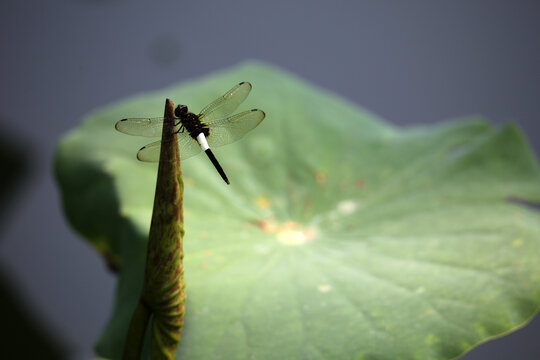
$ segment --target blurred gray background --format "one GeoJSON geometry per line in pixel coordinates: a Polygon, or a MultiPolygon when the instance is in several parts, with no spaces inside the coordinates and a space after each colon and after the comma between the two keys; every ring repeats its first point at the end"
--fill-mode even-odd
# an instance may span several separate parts
{"type": "MultiPolygon", "coordinates": [[[[0,277],[2,301],[18,305],[20,312],[3,310],[13,316],[44,338],[54,359],[64,353],[68,359],[90,359],[93,355],[92,346],[106,322],[114,297],[115,279],[95,252],[69,228],[63,217],[51,169],[55,144],[60,136],[77,125],[83,115],[96,108],[140,92],[158,89],[254,58],[273,63],[376,113],[394,124],[406,125],[434,123],[450,118],[481,113],[497,124],[510,120],[520,124],[538,155],[540,151],[540,1],[304,1],[203,1],[51,0],[47,1],[3,0],[0,5],[2,55],[0,59],[0,151],[2,155],[0,225],[0,277]]],[[[464,359],[540,359],[540,320],[538,316],[526,328],[473,349],[464,359]]],[[[12,330],[2,325],[0,347],[16,342],[12,330]]],[[[31,330],[19,328],[21,334],[31,330]]]]}

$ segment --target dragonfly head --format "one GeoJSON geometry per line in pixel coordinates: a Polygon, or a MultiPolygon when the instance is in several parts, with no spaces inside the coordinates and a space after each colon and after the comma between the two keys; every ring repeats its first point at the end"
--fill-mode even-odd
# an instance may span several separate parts
{"type": "Polygon", "coordinates": [[[179,118],[183,115],[185,115],[188,111],[188,107],[185,105],[178,105],[175,110],[175,116],[179,118]]]}

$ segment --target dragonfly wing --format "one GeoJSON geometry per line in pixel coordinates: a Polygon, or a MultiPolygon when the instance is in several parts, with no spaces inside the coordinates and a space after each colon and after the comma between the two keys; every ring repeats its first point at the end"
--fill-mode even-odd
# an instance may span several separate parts
{"type": "Polygon", "coordinates": [[[159,161],[161,144],[161,141],[157,141],[143,147],[138,151],[137,155],[137,159],[141,161],[148,162],[155,162],[159,161]]]}
{"type": "Polygon", "coordinates": [[[240,104],[245,100],[251,90],[252,86],[249,82],[241,82],[214,101],[208,105],[200,112],[199,117],[200,120],[208,123],[210,121],[223,118],[235,111],[240,104]]]}
{"type": "MultiPolygon", "coordinates": [[[[186,133],[178,133],[178,142],[181,160],[187,159],[197,154],[202,150],[199,145],[197,141],[192,138],[186,133]]],[[[152,143],[145,146],[138,151],[137,155],[137,159],[141,161],[148,162],[158,162],[160,159],[161,141],[157,141],[152,143]]],[[[165,160],[171,160],[169,159],[162,159],[165,160]]]]}
{"type": "Polygon", "coordinates": [[[209,145],[216,147],[228,144],[238,140],[251,130],[261,123],[265,116],[265,113],[261,110],[253,109],[229,117],[208,122],[210,132],[207,140],[209,145]]]}
{"type": "Polygon", "coordinates": [[[202,150],[198,142],[185,133],[186,134],[179,134],[179,149],[181,161],[187,159],[201,152],[202,150]]]}
{"type": "Polygon", "coordinates": [[[123,119],[117,122],[115,126],[116,130],[129,135],[152,137],[157,137],[162,135],[163,117],[159,117],[157,118],[133,118],[123,119]]]}

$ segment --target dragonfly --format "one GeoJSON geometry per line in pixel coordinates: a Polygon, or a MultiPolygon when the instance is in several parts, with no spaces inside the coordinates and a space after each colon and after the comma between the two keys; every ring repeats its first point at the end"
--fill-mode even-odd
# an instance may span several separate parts
{"type": "MultiPolygon", "coordinates": [[[[241,139],[244,135],[260,124],[265,117],[264,111],[257,109],[253,109],[231,115],[247,97],[253,86],[248,82],[241,82],[206,106],[198,114],[188,111],[187,105],[178,105],[174,112],[175,129],[176,129],[180,154],[180,159],[185,160],[204,151],[224,181],[228,184],[230,183],[224,171],[210,148],[226,145],[241,139]]],[[[162,136],[164,117],[155,117],[153,118],[128,118],[118,121],[115,126],[116,130],[129,135],[152,137],[162,136]]],[[[161,141],[156,141],[141,148],[137,154],[137,159],[146,162],[157,162],[160,158],[161,141]]]]}

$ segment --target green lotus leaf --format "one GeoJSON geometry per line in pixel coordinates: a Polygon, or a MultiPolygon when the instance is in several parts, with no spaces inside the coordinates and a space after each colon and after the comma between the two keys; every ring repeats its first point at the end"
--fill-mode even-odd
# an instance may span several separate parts
{"type": "Polygon", "coordinates": [[[116,303],[107,326],[96,347],[99,356],[120,359],[129,321],[142,287],[146,242],[152,210],[157,165],[136,161],[137,149],[153,140],[123,135],[114,130],[115,121],[128,117],[160,116],[165,97],[196,111],[240,81],[251,81],[254,90],[238,111],[260,107],[268,117],[242,140],[214,151],[232,182],[227,186],[204,155],[181,162],[184,181],[186,319],[176,359],[453,359],[477,344],[522,326],[540,307],[540,215],[519,201],[540,201],[540,169],[521,132],[513,124],[495,128],[481,118],[472,117],[427,127],[397,128],[329,92],[318,89],[292,75],[268,65],[250,62],[191,82],[125,100],[89,115],[84,122],[61,140],[56,157],[56,170],[66,214],[72,226],[100,251],[119,272],[116,303]]]}

